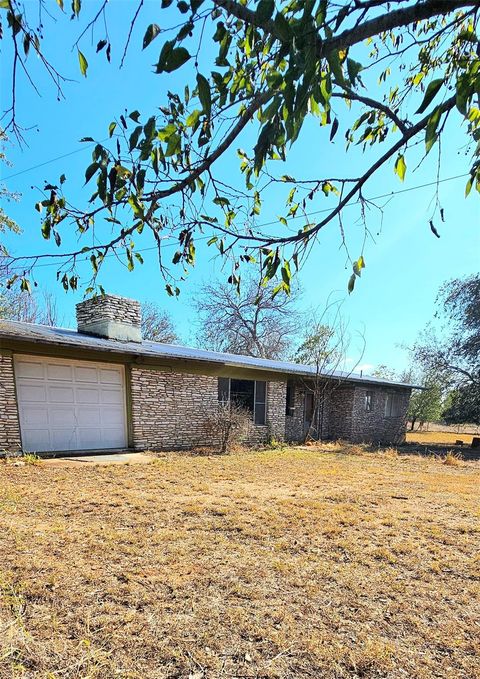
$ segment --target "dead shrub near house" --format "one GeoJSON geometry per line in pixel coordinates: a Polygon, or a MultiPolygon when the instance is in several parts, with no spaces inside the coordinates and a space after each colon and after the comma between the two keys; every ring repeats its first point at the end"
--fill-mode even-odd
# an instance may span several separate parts
{"type": "Polygon", "coordinates": [[[212,440],[219,442],[219,451],[222,455],[231,450],[232,446],[241,442],[248,433],[252,421],[251,413],[240,405],[234,402],[226,401],[228,402],[219,402],[215,410],[208,415],[205,421],[205,428],[208,435],[212,440]]]}
{"type": "Polygon", "coordinates": [[[42,465],[0,465],[0,679],[15,679],[224,679],[243,676],[267,679],[433,679],[477,679],[480,675],[480,641],[478,481],[480,462],[449,466],[440,459],[375,453],[359,446],[346,453],[341,443],[324,446],[241,452],[226,456],[193,456],[171,453],[155,458],[154,464],[103,466],[43,461],[42,465]]]}

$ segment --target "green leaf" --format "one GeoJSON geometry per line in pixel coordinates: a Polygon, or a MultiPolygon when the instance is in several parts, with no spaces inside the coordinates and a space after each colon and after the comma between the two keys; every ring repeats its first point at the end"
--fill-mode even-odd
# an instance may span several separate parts
{"type": "Polygon", "coordinates": [[[425,93],[423,101],[421,105],[416,112],[416,114],[420,114],[424,112],[433,100],[444,83],[444,79],[434,79],[428,86],[425,93]]]}
{"type": "Polygon", "coordinates": [[[395,172],[399,177],[401,181],[405,181],[404,180],[406,172],[406,165],[405,161],[404,156],[403,154],[399,154],[396,160],[395,165],[395,172]]]}
{"type": "Polygon", "coordinates": [[[338,129],[339,124],[337,118],[335,118],[333,122],[330,134],[330,142],[332,142],[335,136],[338,129]]]}
{"type": "Polygon", "coordinates": [[[199,73],[197,75],[197,81],[198,93],[201,104],[202,104],[203,111],[209,118],[211,111],[211,91],[209,83],[207,79],[199,73]]]}
{"type": "Polygon", "coordinates": [[[230,205],[230,201],[226,198],[224,197],[218,196],[213,199],[213,201],[214,203],[220,206],[225,207],[223,206],[228,206],[230,205]]]}
{"type": "Polygon", "coordinates": [[[86,169],[85,174],[85,184],[87,184],[99,168],[99,164],[96,162],[94,162],[86,169]]]}
{"type": "Polygon", "coordinates": [[[186,0],[181,0],[177,3],[177,7],[182,14],[184,14],[188,12],[190,8],[187,2],[184,1],[186,0]]]}
{"type": "Polygon", "coordinates": [[[44,239],[48,239],[50,238],[51,228],[51,224],[49,220],[48,219],[43,222],[41,230],[42,235],[44,239]]]}
{"type": "Polygon", "coordinates": [[[257,7],[255,14],[258,21],[262,23],[268,21],[272,16],[275,8],[275,4],[274,0],[260,0],[257,7]]]}
{"type": "Polygon", "coordinates": [[[117,123],[115,122],[111,122],[108,129],[109,133],[109,137],[111,138],[117,125],[117,123]]]}
{"type": "Polygon", "coordinates": [[[138,122],[141,114],[140,113],[137,109],[129,114],[129,118],[135,122],[139,123],[138,122]]]}
{"type": "Polygon", "coordinates": [[[274,22],[274,27],[276,36],[283,42],[288,42],[291,38],[291,30],[289,22],[281,12],[276,14],[274,22]]]}
{"type": "Polygon", "coordinates": [[[473,43],[477,43],[478,39],[473,29],[474,28],[472,28],[461,31],[458,35],[458,40],[463,41],[465,41],[473,43]]]}
{"type": "Polygon", "coordinates": [[[166,64],[164,70],[169,73],[179,68],[188,61],[191,57],[187,49],[183,47],[179,47],[171,50],[166,64]]]}
{"type": "Polygon", "coordinates": [[[81,74],[82,74],[85,78],[87,74],[88,64],[87,60],[83,54],[80,50],[76,50],[78,51],[78,56],[81,74]]]}
{"type": "Polygon", "coordinates": [[[40,214],[42,211],[43,207],[41,202],[37,202],[36,204],[35,202],[35,208],[40,214]]]}
{"type": "Polygon", "coordinates": [[[465,189],[465,197],[466,197],[470,194],[473,183],[473,176],[471,176],[467,182],[465,189]]]}
{"type": "Polygon", "coordinates": [[[347,288],[348,290],[349,295],[350,294],[353,292],[355,284],[356,278],[355,274],[352,274],[349,279],[347,288]]]}
{"type": "Polygon", "coordinates": [[[428,153],[431,149],[437,140],[438,136],[436,132],[441,116],[441,109],[439,105],[430,116],[426,127],[425,138],[426,153],[428,153]]]}
{"type": "Polygon", "coordinates": [[[465,73],[463,74],[457,79],[456,86],[456,104],[457,108],[463,115],[467,116],[468,102],[470,97],[473,93],[473,87],[465,73]]]}
{"type": "Polygon", "coordinates": [[[61,10],[64,11],[64,0],[57,0],[57,3],[61,10]]]}
{"type": "Polygon", "coordinates": [[[71,6],[73,11],[74,15],[78,16],[80,12],[81,8],[81,0],[72,0],[71,6]]]}
{"type": "Polygon", "coordinates": [[[153,23],[148,26],[143,39],[143,49],[145,49],[159,34],[161,30],[157,24],[153,23]]]}
{"type": "Polygon", "coordinates": [[[362,64],[352,59],[347,58],[347,69],[348,75],[352,85],[355,85],[356,80],[360,72],[363,68],[362,64]]]}
{"type": "Polygon", "coordinates": [[[143,127],[139,124],[134,130],[130,136],[129,141],[129,150],[131,151],[137,146],[140,135],[143,131],[143,127]]]}
{"type": "Polygon", "coordinates": [[[66,181],[66,176],[67,175],[63,174],[61,175],[59,180],[61,185],[66,181]]]}

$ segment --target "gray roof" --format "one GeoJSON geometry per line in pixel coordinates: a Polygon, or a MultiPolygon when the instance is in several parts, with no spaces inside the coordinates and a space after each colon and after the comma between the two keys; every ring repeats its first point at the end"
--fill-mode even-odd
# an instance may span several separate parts
{"type": "MultiPolygon", "coordinates": [[[[0,348],[3,339],[32,342],[42,345],[88,349],[110,353],[125,354],[145,358],[183,360],[218,364],[229,367],[244,368],[276,372],[287,375],[308,377],[316,374],[315,366],[298,364],[290,362],[258,358],[242,355],[209,351],[190,347],[154,342],[145,340],[140,343],[106,339],[78,332],[75,330],[7,320],[0,320],[0,348]]],[[[413,385],[355,373],[334,370],[321,373],[326,378],[351,382],[394,387],[419,388],[413,385]]]]}

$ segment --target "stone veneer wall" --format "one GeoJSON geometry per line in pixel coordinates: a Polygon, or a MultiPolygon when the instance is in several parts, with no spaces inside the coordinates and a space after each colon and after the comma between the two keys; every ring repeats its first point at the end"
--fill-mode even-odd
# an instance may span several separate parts
{"type": "MultiPolygon", "coordinates": [[[[304,404],[305,388],[300,384],[291,382],[291,386],[294,390],[294,407],[293,414],[286,416],[285,437],[287,441],[294,442],[298,442],[303,440],[304,414],[304,404]]],[[[286,410],[286,402],[285,404],[284,410],[286,410]]]]}
{"type": "Polygon", "coordinates": [[[405,440],[406,417],[411,391],[410,389],[391,389],[380,387],[356,387],[352,415],[352,429],[351,438],[355,441],[363,441],[376,443],[399,444],[405,440]],[[385,412],[387,393],[392,393],[400,397],[400,416],[386,417],[385,412]],[[365,395],[367,391],[372,392],[372,409],[369,413],[365,411],[365,395]]]}
{"type": "Polygon", "coordinates": [[[16,396],[13,362],[13,357],[9,355],[4,355],[0,354],[0,453],[5,451],[12,452],[19,452],[21,449],[21,443],[20,428],[16,396]]]}
{"type": "MultiPolygon", "coordinates": [[[[131,402],[133,443],[134,449],[186,449],[198,446],[209,446],[215,443],[205,424],[205,420],[218,404],[218,377],[192,374],[165,372],[131,366],[131,402]]],[[[272,382],[267,384],[267,424],[262,426],[252,424],[245,440],[250,445],[263,442],[271,435],[283,440],[285,428],[284,408],[285,382],[272,382]]]]}
{"type": "Polygon", "coordinates": [[[339,386],[334,383],[331,388],[325,394],[322,434],[323,438],[336,439],[350,439],[352,430],[352,414],[354,399],[355,387],[350,385],[345,385],[339,386]]]}
{"type": "Polygon", "coordinates": [[[87,299],[81,302],[76,305],[76,311],[77,325],[79,329],[90,324],[105,320],[109,320],[137,327],[141,327],[141,306],[138,301],[114,295],[104,295],[87,299]]]}

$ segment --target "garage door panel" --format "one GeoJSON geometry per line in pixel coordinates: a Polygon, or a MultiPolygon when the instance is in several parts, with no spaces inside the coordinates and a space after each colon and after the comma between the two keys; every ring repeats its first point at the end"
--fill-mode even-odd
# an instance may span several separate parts
{"type": "Polygon", "coordinates": [[[95,404],[100,403],[100,396],[98,388],[86,387],[76,387],[76,399],[77,403],[88,404],[95,404]]]}
{"type": "Polygon", "coordinates": [[[72,381],[72,367],[67,365],[59,364],[47,364],[47,377],[49,380],[72,381]]]}
{"type": "Polygon", "coordinates": [[[48,384],[48,403],[74,403],[74,391],[73,387],[68,386],[64,385],[61,386],[56,384],[48,384]]]}
{"type": "Polygon", "coordinates": [[[119,407],[106,407],[102,409],[102,422],[104,427],[110,428],[114,427],[118,428],[124,420],[124,415],[123,408],[119,407]]]}
{"type": "Polygon", "coordinates": [[[73,405],[71,407],[65,408],[56,407],[48,409],[48,420],[49,426],[55,428],[70,427],[74,428],[76,425],[76,411],[73,405]]]}
{"type": "Polygon", "coordinates": [[[104,448],[117,448],[122,446],[122,438],[119,433],[118,429],[112,429],[110,430],[106,429],[102,429],[102,442],[104,448]]]}
{"type": "Polygon", "coordinates": [[[91,428],[78,428],[78,433],[79,449],[84,448],[85,449],[98,447],[100,448],[104,447],[102,437],[102,429],[99,427],[95,427],[91,428]]]}
{"type": "Polygon", "coordinates": [[[85,382],[98,383],[98,368],[79,366],[75,366],[75,377],[76,381],[85,382]]]}
{"type": "Polygon", "coordinates": [[[50,431],[47,429],[29,428],[22,431],[22,441],[24,450],[29,451],[48,451],[52,450],[50,439],[50,431]]]}
{"type": "Polygon", "coordinates": [[[119,390],[101,389],[100,393],[101,397],[101,404],[112,405],[110,404],[118,405],[122,404],[123,400],[123,393],[119,390]]]}
{"type": "Polygon", "coordinates": [[[74,427],[70,427],[72,428],[51,429],[51,436],[52,450],[69,450],[78,448],[77,441],[76,431],[74,427]]]}
{"type": "MultiPolygon", "coordinates": [[[[102,413],[98,407],[93,408],[85,405],[77,406],[76,415],[77,413],[77,425],[80,427],[92,427],[101,426],[102,413]]],[[[123,424],[123,412],[122,412],[120,424],[123,424]]]]}
{"type": "Polygon", "coordinates": [[[23,425],[34,428],[43,428],[48,422],[48,408],[46,407],[31,405],[23,409],[21,419],[23,425]]]}
{"type": "Polygon", "coordinates": [[[111,369],[104,369],[106,368],[100,370],[100,380],[102,384],[109,384],[122,385],[122,377],[121,373],[117,370],[111,369]]]}
{"type": "Polygon", "coordinates": [[[46,389],[44,385],[30,382],[20,384],[17,390],[17,395],[20,402],[27,403],[36,403],[34,402],[45,403],[47,400],[46,393],[46,389]]]}
{"type": "Polygon", "coordinates": [[[123,367],[64,359],[32,359],[18,356],[15,360],[15,370],[23,446],[24,450],[37,451],[96,449],[126,447],[127,441],[123,367]]]}
{"type": "Polygon", "coordinates": [[[15,368],[16,374],[18,377],[38,379],[44,379],[44,366],[41,362],[17,361],[15,368]]]}

